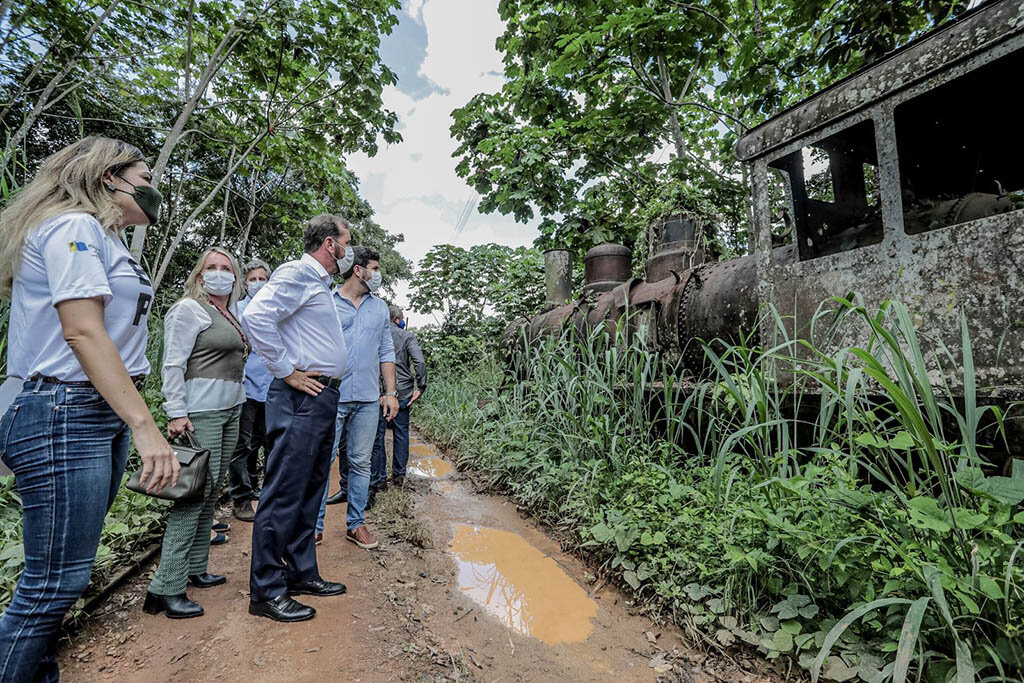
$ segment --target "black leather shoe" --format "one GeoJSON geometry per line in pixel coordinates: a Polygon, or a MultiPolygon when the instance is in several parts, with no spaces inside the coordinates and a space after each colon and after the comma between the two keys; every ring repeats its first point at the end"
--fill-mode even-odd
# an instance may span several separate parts
{"type": "Polygon", "coordinates": [[[226,577],[222,575],[215,575],[208,573],[202,573],[204,574],[190,575],[188,578],[189,583],[198,588],[208,588],[226,583],[226,577]]]}
{"type": "Polygon", "coordinates": [[[326,503],[328,505],[332,505],[347,502],[347,492],[343,489],[337,493],[332,495],[327,498],[326,503]]]}
{"type": "Polygon", "coordinates": [[[261,493],[261,488],[254,488],[252,491],[251,495],[251,499],[254,500],[259,500],[261,493]]]}
{"type": "Polygon", "coordinates": [[[173,619],[181,619],[197,617],[204,615],[204,609],[198,604],[189,600],[185,593],[174,596],[161,596],[147,592],[143,607],[143,611],[148,614],[158,614],[165,611],[167,617],[173,619]]]}
{"type": "Polygon", "coordinates": [[[368,496],[367,502],[365,506],[364,510],[369,511],[375,506],[376,502],[376,492],[371,491],[368,496]]]}
{"type": "Polygon", "coordinates": [[[251,615],[263,616],[279,622],[296,622],[311,619],[315,616],[316,610],[294,600],[287,595],[281,595],[267,601],[251,601],[248,610],[251,615]]]}
{"type": "Polygon", "coordinates": [[[287,592],[289,596],[296,595],[328,596],[340,595],[346,593],[346,587],[343,583],[327,581],[321,578],[318,578],[313,580],[292,584],[288,586],[287,592]]]}

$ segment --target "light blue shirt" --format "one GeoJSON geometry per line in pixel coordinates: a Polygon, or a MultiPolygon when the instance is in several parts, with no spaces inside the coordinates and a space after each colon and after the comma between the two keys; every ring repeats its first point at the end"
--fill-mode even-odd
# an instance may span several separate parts
{"type": "Polygon", "coordinates": [[[366,402],[380,400],[380,364],[387,362],[394,363],[396,358],[391,333],[388,307],[383,300],[371,294],[364,294],[358,307],[341,295],[337,287],[332,295],[348,353],[348,364],[340,386],[339,402],[366,402]]]}
{"type": "MultiPolygon", "coordinates": [[[[244,390],[247,399],[255,400],[261,402],[266,402],[269,386],[274,378],[258,354],[253,352],[249,354],[244,370],[244,390]]],[[[249,296],[237,303],[237,313],[236,317],[240,319],[247,305],[252,300],[249,296]]]]}

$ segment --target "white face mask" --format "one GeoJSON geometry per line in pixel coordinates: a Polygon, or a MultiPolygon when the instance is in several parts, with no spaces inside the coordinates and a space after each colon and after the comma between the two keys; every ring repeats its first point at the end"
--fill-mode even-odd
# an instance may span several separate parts
{"type": "Polygon", "coordinates": [[[344,255],[341,259],[336,259],[337,265],[339,269],[339,274],[342,275],[348,271],[352,267],[354,260],[354,249],[350,246],[345,247],[344,255]]]}
{"type": "Polygon", "coordinates": [[[250,297],[254,297],[257,293],[267,282],[266,280],[255,280],[247,283],[247,292],[250,297]]]}
{"type": "Polygon", "coordinates": [[[203,283],[203,287],[206,292],[213,295],[220,296],[227,295],[231,293],[235,279],[234,274],[228,271],[214,270],[211,270],[202,272],[203,283]]]}
{"type": "Polygon", "coordinates": [[[371,271],[371,276],[369,280],[362,280],[368,288],[370,293],[376,292],[382,284],[382,274],[378,271],[371,271]]]}

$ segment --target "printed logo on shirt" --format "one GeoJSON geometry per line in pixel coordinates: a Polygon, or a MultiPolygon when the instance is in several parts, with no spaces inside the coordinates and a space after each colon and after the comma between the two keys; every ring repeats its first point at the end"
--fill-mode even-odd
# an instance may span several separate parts
{"type": "Polygon", "coordinates": [[[89,252],[90,246],[83,242],[79,241],[72,241],[68,243],[69,252],[89,252]]]}
{"type": "MultiPolygon", "coordinates": [[[[152,294],[149,292],[140,292],[137,302],[136,314],[133,321],[133,326],[138,326],[143,319],[148,316],[152,300],[152,294]]],[[[129,257],[128,260],[129,265],[138,278],[140,284],[151,289],[151,283],[145,271],[135,260],[129,257]]]]}

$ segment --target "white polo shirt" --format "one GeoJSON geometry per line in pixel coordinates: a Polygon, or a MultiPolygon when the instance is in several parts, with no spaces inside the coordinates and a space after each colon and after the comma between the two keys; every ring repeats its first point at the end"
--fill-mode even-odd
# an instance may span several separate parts
{"type": "Polygon", "coordinates": [[[66,300],[102,297],[104,305],[104,325],[131,376],[149,374],[150,366],[146,357],[147,323],[153,292],[148,276],[134,260],[118,237],[102,227],[94,217],[85,213],[67,213],[48,220],[27,236],[22,251],[20,266],[13,283],[9,330],[8,373],[25,379],[37,374],[68,381],[89,381],[77,359],[66,342],[55,306],[66,300]]]}

